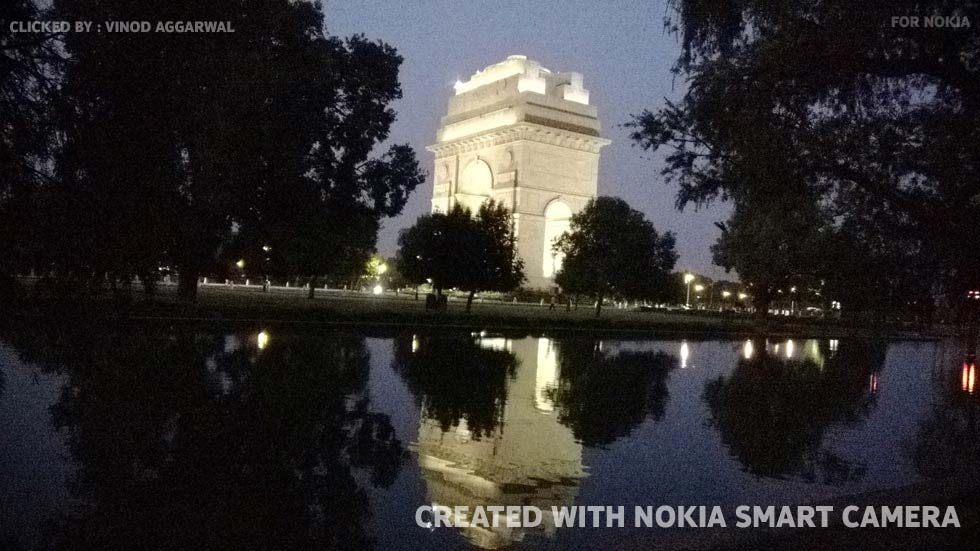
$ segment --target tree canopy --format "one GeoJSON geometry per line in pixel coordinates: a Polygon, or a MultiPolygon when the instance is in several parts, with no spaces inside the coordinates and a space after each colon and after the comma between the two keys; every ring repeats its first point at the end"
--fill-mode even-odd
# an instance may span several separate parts
{"type": "Polygon", "coordinates": [[[36,191],[50,176],[45,167],[52,145],[49,110],[50,100],[57,82],[52,77],[52,64],[57,58],[54,35],[46,33],[15,33],[8,22],[42,19],[43,11],[32,0],[11,0],[0,5],[0,83],[0,189],[0,301],[12,298],[14,285],[10,275],[33,264],[36,239],[36,191]]]}
{"type": "Polygon", "coordinates": [[[475,293],[481,291],[507,292],[518,288],[524,279],[523,264],[517,253],[510,212],[503,206],[491,200],[483,204],[475,215],[458,204],[447,213],[435,213],[420,217],[414,226],[403,231],[399,237],[398,267],[405,279],[416,285],[429,281],[438,294],[449,288],[456,288],[469,292],[466,311],[470,310],[475,293]]]}
{"type": "MultiPolygon", "coordinates": [[[[198,275],[215,269],[232,248],[236,255],[270,258],[262,268],[309,278],[312,288],[318,276],[333,275],[361,265],[374,248],[380,220],[400,213],[410,192],[425,179],[410,146],[395,144],[375,155],[375,148],[387,139],[396,115],[390,104],[402,95],[397,75],[402,59],[392,46],[357,35],[344,39],[326,34],[320,3],[277,1],[273,2],[177,1],[147,5],[115,0],[54,1],[45,16],[58,21],[161,21],[228,20],[233,33],[67,33],[56,38],[58,57],[46,63],[43,75],[58,83],[53,100],[45,106],[57,147],[51,150],[48,179],[33,186],[32,244],[39,245],[35,264],[45,272],[73,278],[154,280],[161,266],[177,267],[184,296],[194,297],[198,275]]],[[[42,59],[38,53],[4,39],[4,54],[42,59]]],[[[10,81],[22,90],[38,88],[38,77],[26,74],[10,81]]],[[[16,154],[17,167],[37,166],[26,147],[16,154]]],[[[40,13],[31,2],[19,2],[25,17],[40,13]]],[[[30,102],[17,100],[26,125],[30,102]]]]}
{"type": "MultiPolygon", "coordinates": [[[[893,2],[871,5],[842,2],[792,2],[676,0],[667,18],[668,28],[680,34],[683,48],[674,70],[688,82],[683,100],[639,115],[632,121],[633,139],[645,149],[666,149],[666,180],[679,186],[678,205],[705,203],[719,198],[739,200],[750,194],[760,198],[775,186],[784,186],[816,202],[829,227],[844,241],[864,243],[861,255],[845,255],[833,248],[799,266],[801,273],[816,264],[829,275],[850,260],[879,259],[856,271],[868,282],[927,260],[932,263],[912,295],[920,295],[939,285],[955,300],[964,289],[980,285],[980,258],[973,252],[980,239],[980,177],[980,151],[974,145],[980,135],[980,43],[973,27],[921,28],[896,26],[891,18],[902,15],[967,17],[974,26],[980,19],[976,2],[893,2]],[[902,236],[900,251],[888,246],[894,236],[902,236]]],[[[736,217],[750,214],[736,206],[736,217]]],[[[880,286],[874,292],[894,292],[880,286]]],[[[764,217],[763,208],[751,210],[764,217]]]]}
{"type": "Polygon", "coordinates": [[[590,201],[585,208],[571,218],[570,231],[559,238],[554,249],[563,255],[562,267],[556,275],[555,282],[566,292],[591,295],[597,299],[596,316],[600,316],[602,301],[607,297],[630,299],[652,299],[660,297],[669,287],[670,273],[677,259],[674,236],[670,231],[660,235],[642,213],[633,209],[622,199],[610,197],[599,197],[590,201]]]}

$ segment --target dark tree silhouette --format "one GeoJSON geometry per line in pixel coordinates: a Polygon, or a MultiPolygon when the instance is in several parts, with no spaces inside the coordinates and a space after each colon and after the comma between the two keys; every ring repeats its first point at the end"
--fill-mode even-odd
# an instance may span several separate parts
{"type": "Polygon", "coordinates": [[[487,291],[510,292],[518,288],[525,280],[523,260],[518,256],[511,213],[502,205],[491,200],[483,203],[476,214],[475,225],[475,239],[478,245],[478,256],[471,258],[475,263],[476,276],[471,284],[461,288],[469,291],[466,310],[469,311],[474,295],[478,291],[487,291]]]}
{"type": "Polygon", "coordinates": [[[475,218],[470,211],[457,204],[449,213],[436,213],[420,217],[414,226],[402,231],[399,237],[398,266],[407,280],[417,285],[430,280],[438,295],[446,288],[458,288],[468,292],[466,311],[470,310],[475,293],[479,291],[513,291],[524,281],[523,261],[518,257],[510,213],[501,205],[489,201],[482,205],[475,218]]]}
{"type": "Polygon", "coordinates": [[[55,85],[54,64],[58,58],[56,47],[57,35],[46,33],[14,33],[10,22],[44,19],[41,4],[32,0],[11,0],[0,6],[0,80],[0,187],[0,306],[16,298],[17,283],[14,275],[28,270],[34,262],[38,236],[36,232],[37,196],[39,190],[51,177],[47,162],[50,158],[51,141],[50,98],[55,85]]]}
{"type": "MultiPolygon", "coordinates": [[[[674,70],[688,82],[685,98],[654,112],[644,112],[632,121],[633,139],[645,149],[666,149],[666,180],[679,186],[678,205],[701,204],[720,198],[739,200],[745,194],[761,197],[775,185],[807,190],[803,197],[815,197],[847,242],[862,244],[855,256],[831,247],[827,258],[811,259],[832,271],[844,263],[874,255],[874,261],[851,271],[865,291],[916,300],[937,285],[954,301],[965,299],[964,289],[980,287],[980,257],[972,253],[980,239],[980,152],[974,145],[980,136],[980,70],[973,61],[980,53],[973,26],[924,33],[922,28],[893,26],[892,16],[967,16],[974,26],[980,15],[976,2],[906,1],[861,5],[846,2],[774,3],[764,1],[720,2],[674,0],[665,24],[679,34],[684,48],[674,70]],[[879,277],[912,270],[915,275],[897,282],[879,277]],[[915,283],[912,297],[888,287],[915,283]]],[[[854,278],[830,292],[847,291],[855,282],[854,278]]],[[[807,201],[800,201],[798,209],[812,208],[807,201]]]]}
{"type": "Polygon", "coordinates": [[[603,299],[607,297],[631,299],[650,299],[662,296],[668,292],[670,272],[677,260],[674,235],[670,232],[660,235],[642,213],[633,209],[622,199],[610,197],[600,197],[590,201],[584,209],[572,217],[569,232],[560,237],[555,246],[555,251],[564,254],[562,268],[556,275],[555,281],[565,292],[590,295],[596,298],[596,316],[600,316],[603,299]]]}
{"type": "Polygon", "coordinates": [[[668,400],[667,377],[677,362],[676,357],[660,352],[639,352],[625,351],[614,354],[602,353],[594,339],[556,339],[560,372],[558,387],[548,392],[558,408],[559,422],[571,428],[574,435],[585,447],[606,446],[628,435],[647,418],[657,421],[663,418],[668,400]]]}
{"type": "Polygon", "coordinates": [[[816,260],[828,248],[831,232],[814,201],[802,189],[794,192],[781,189],[758,196],[743,193],[735,202],[735,209],[728,222],[717,224],[723,232],[712,249],[714,263],[728,270],[734,269],[742,282],[752,286],[752,300],[757,314],[764,316],[768,313],[770,303],[781,290],[787,292],[794,287],[802,289],[819,286],[822,273],[816,260]]]}
{"type": "Polygon", "coordinates": [[[50,520],[47,547],[56,549],[333,548],[362,549],[372,544],[364,525],[370,509],[358,471],[366,473],[374,485],[387,486],[394,480],[404,452],[386,416],[370,412],[364,386],[367,379],[367,358],[362,339],[345,337],[294,337],[277,333],[260,349],[254,334],[211,335],[191,332],[153,333],[134,328],[94,332],[78,329],[67,332],[53,327],[7,335],[26,360],[64,371],[68,381],[51,412],[54,425],[66,432],[75,469],[69,489],[83,504],[62,518],[50,520]]]}
{"type": "Polygon", "coordinates": [[[53,17],[64,20],[230,21],[235,33],[72,33],[65,37],[64,83],[58,119],[65,138],[56,164],[61,181],[48,202],[49,263],[70,275],[123,278],[138,275],[150,282],[164,263],[178,267],[182,297],[194,298],[199,274],[218,266],[229,243],[258,250],[270,244],[293,274],[311,279],[333,274],[358,263],[373,250],[380,219],[400,212],[409,193],[424,179],[411,148],[393,144],[386,153],[372,157],[373,148],[385,140],[395,116],[389,105],[402,95],[397,76],[401,59],[392,47],[357,35],[344,40],[324,34],[322,10],[317,3],[185,1],[138,5],[127,1],[55,1],[53,17]],[[75,230],[63,237],[65,225],[75,230]]]}
{"type": "Polygon", "coordinates": [[[403,378],[427,417],[437,420],[445,432],[465,420],[467,427],[476,438],[491,435],[500,425],[507,396],[507,383],[515,374],[518,360],[510,352],[481,347],[477,340],[468,336],[429,336],[403,337],[396,340],[394,368],[403,378]]]}
{"type": "Polygon", "coordinates": [[[794,476],[809,481],[820,479],[823,483],[838,483],[863,476],[865,466],[852,463],[822,448],[823,435],[830,425],[856,422],[862,419],[874,405],[874,397],[869,386],[870,376],[880,371],[885,357],[885,342],[842,341],[837,351],[821,367],[812,360],[789,360],[766,353],[764,344],[755,340],[755,354],[750,360],[740,359],[732,374],[705,383],[704,398],[710,410],[710,423],[719,431],[722,442],[747,472],[760,476],[779,478],[794,476]]]}

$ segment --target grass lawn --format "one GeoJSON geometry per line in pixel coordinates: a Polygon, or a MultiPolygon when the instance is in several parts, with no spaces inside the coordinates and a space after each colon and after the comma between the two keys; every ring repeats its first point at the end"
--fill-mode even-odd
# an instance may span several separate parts
{"type": "Polygon", "coordinates": [[[138,320],[289,323],[294,324],[327,324],[378,328],[395,327],[434,327],[511,330],[530,332],[565,331],[666,333],[692,337],[731,334],[799,335],[833,337],[858,335],[869,336],[922,337],[933,334],[920,328],[846,325],[834,321],[784,317],[760,320],[744,315],[724,317],[715,312],[645,311],[617,308],[607,303],[598,319],[590,302],[568,311],[561,305],[550,311],[547,305],[474,300],[471,313],[465,312],[465,299],[450,299],[446,312],[426,312],[424,296],[415,301],[413,295],[387,293],[378,296],[357,292],[317,289],[315,299],[309,300],[304,289],[276,287],[265,293],[257,286],[201,285],[196,304],[184,303],[177,298],[175,285],[162,285],[152,298],[134,290],[129,299],[122,300],[108,293],[84,300],[29,302],[15,313],[29,317],[81,317],[111,320],[138,320]]]}

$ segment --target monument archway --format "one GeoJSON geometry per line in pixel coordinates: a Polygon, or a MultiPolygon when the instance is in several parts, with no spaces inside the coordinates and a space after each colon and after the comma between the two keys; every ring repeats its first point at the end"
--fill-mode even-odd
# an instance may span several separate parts
{"type": "Polygon", "coordinates": [[[561,268],[564,255],[553,250],[553,245],[558,238],[569,230],[572,213],[571,209],[563,200],[555,199],[548,204],[544,212],[545,223],[544,228],[543,277],[552,278],[561,268]]]}
{"type": "Polygon", "coordinates": [[[457,202],[465,208],[469,208],[475,214],[484,202],[491,197],[493,185],[493,177],[491,169],[488,163],[481,159],[474,159],[466,165],[461,175],[456,195],[457,202]]]}

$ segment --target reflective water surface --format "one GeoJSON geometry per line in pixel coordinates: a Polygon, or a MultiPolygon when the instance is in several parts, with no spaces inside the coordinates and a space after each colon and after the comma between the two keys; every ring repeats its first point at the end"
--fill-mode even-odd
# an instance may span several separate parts
{"type": "Polygon", "coordinates": [[[0,549],[214,549],[443,548],[525,546],[586,547],[628,536],[630,531],[556,529],[548,514],[539,527],[524,529],[426,529],[415,525],[419,505],[536,505],[547,513],[552,505],[684,505],[789,504],[820,501],[976,473],[980,464],[980,391],[976,384],[975,345],[957,341],[806,340],[781,338],[737,340],[629,340],[464,333],[422,333],[375,337],[327,330],[300,333],[264,328],[228,331],[59,327],[12,331],[0,335],[0,549]]]}

